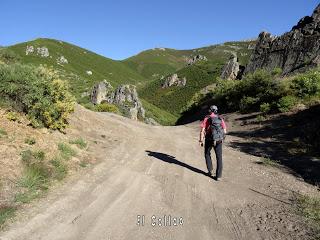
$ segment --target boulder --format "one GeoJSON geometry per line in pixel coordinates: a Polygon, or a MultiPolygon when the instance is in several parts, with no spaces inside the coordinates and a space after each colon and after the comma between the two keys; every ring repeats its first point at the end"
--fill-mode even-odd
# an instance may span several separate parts
{"type": "Polygon", "coordinates": [[[187,81],[185,77],[181,78],[176,73],[167,77],[162,85],[162,88],[167,88],[173,86],[178,86],[183,87],[185,86],[187,81]]]}
{"type": "Polygon", "coordinates": [[[264,32],[260,33],[253,53],[249,62],[245,70],[245,73],[251,73],[259,69],[264,69],[268,71],[271,71],[276,68],[281,68],[284,75],[297,71],[300,72],[319,65],[320,45],[320,3],[314,11],[311,17],[307,16],[301,19],[296,26],[293,27],[291,31],[277,37],[272,36],[270,33],[264,32]]]}

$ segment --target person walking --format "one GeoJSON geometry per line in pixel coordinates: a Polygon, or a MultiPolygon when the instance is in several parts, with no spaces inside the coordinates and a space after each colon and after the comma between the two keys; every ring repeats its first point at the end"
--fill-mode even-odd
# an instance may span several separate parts
{"type": "Polygon", "coordinates": [[[226,136],[227,130],[225,122],[223,118],[219,116],[218,111],[218,107],[214,105],[209,107],[209,115],[207,115],[201,123],[200,127],[201,127],[199,143],[202,148],[204,145],[204,151],[206,163],[208,171],[208,176],[213,177],[213,169],[211,155],[211,151],[213,147],[216,157],[216,163],[217,161],[215,180],[219,181],[222,177],[222,171],[223,167],[222,158],[222,146],[226,136]]]}

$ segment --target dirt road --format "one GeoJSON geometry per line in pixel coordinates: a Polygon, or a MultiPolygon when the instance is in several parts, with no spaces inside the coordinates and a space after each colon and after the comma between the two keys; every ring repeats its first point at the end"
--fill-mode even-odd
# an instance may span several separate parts
{"type": "MultiPolygon", "coordinates": [[[[89,151],[94,151],[100,163],[84,171],[78,176],[72,176],[62,187],[52,190],[45,199],[41,199],[23,212],[16,223],[12,224],[7,232],[0,233],[0,240],[27,239],[66,240],[151,239],[219,239],[311,239],[312,231],[300,216],[296,215],[292,202],[295,192],[305,193],[316,192],[314,188],[282,169],[271,168],[257,163],[259,159],[228,147],[228,143],[224,146],[224,164],[223,181],[217,182],[205,176],[206,169],[202,148],[198,146],[198,123],[176,127],[150,126],[110,114],[93,113],[78,107],[76,113],[72,120],[72,127],[69,131],[75,134],[80,134],[90,142],[89,151]]],[[[237,141],[236,137],[229,137],[228,142],[237,141]]]]}

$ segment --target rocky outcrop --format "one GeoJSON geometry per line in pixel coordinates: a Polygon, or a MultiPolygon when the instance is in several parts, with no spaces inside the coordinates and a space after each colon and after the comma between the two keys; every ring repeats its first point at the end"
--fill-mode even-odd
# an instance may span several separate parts
{"type": "Polygon", "coordinates": [[[237,79],[240,69],[240,64],[238,63],[238,59],[236,55],[232,54],[229,59],[227,63],[225,65],[223,69],[220,77],[223,79],[228,79],[232,80],[237,79]]]}
{"type": "Polygon", "coordinates": [[[187,81],[185,77],[181,78],[176,73],[167,77],[162,85],[162,88],[167,88],[173,86],[178,86],[183,87],[185,86],[187,81]]]}
{"type": "Polygon", "coordinates": [[[50,56],[49,51],[47,47],[37,47],[35,50],[35,47],[31,45],[29,47],[29,44],[26,48],[25,54],[27,55],[34,54],[39,55],[37,56],[43,57],[45,58],[50,56]]]}
{"type": "Polygon", "coordinates": [[[320,63],[320,3],[315,10],[311,17],[309,16],[302,18],[297,25],[293,27],[291,31],[284,34],[284,35],[277,37],[271,36],[271,33],[263,32],[259,35],[254,52],[246,68],[245,73],[251,73],[259,69],[266,69],[267,71],[271,71],[276,68],[281,68],[284,75],[296,71],[304,71],[312,67],[318,66],[320,63]]]}
{"type": "Polygon", "coordinates": [[[207,61],[207,58],[204,56],[199,54],[197,55],[196,55],[192,57],[187,58],[186,60],[188,65],[192,65],[199,61],[207,61]]]}
{"type": "Polygon", "coordinates": [[[61,65],[66,64],[68,64],[68,60],[63,56],[61,56],[57,58],[57,64],[61,65]]]}
{"type": "Polygon", "coordinates": [[[139,99],[135,86],[131,85],[121,85],[117,88],[114,91],[112,87],[106,80],[95,85],[91,93],[91,102],[94,104],[100,104],[104,102],[116,105],[122,109],[128,114],[131,119],[138,120],[145,120],[145,110],[142,105],[141,101],[139,99]]]}
{"type": "Polygon", "coordinates": [[[96,105],[96,104],[100,104],[104,101],[105,101],[109,102],[109,98],[113,95],[113,88],[110,83],[106,81],[101,81],[103,82],[98,83],[94,86],[90,95],[91,99],[91,102],[96,105]]]}

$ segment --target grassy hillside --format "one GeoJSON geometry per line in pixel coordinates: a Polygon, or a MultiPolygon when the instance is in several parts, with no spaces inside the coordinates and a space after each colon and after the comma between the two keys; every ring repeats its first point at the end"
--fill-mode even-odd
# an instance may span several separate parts
{"type": "Polygon", "coordinates": [[[238,53],[239,60],[241,64],[245,65],[248,61],[252,50],[247,48],[252,45],[254,41],[245,41],[243,42],[229,42],[222,44],[205,47],[196,49],[186,50],[178,50],[166,48],[157,48],[149,50],[144,51],[123,61],[127,65],[145,77],[153,80],[158,79],[163,75],[166,75],[174,72],[186,66],[186,59],[191,56],[194,56],[200,54],[205,56],[208,58],[208,62],[215,64],[217,62],[225,62],[229,57],[231,53],[238,53]]]}
{"type": "MultiPolygon", "coordinates": [[[[223,44],[217,45],[191,50],[174,51],[170,49],[161,50],[159,49],[146,51],[124,61],[128,64],[132,64],[131,67],[135,64],[138,66],[137,71],[140,70],[141,74],[145,74],[147,72],[143,72],[146,67],[144,67],[148,61],[153,61],[153,63],[162,64],[163,67],[166,61],[168,66],[173,67],[173,66],[177,69],[173,73],[177,73],[179,77],[186,77],[187,83],[185,87],[170,87],[165,89],[161,88],[162,83],[166,80],[160,79],[159,75],[165,75],[164,68],[158,68],[157,70],[161,72],[153,77],[155,79],[150,82],[146,82],[146,85],[139,89],[140,96],[154,105],[169,112],[178,118],[183,110],[189,105],[195,95],[199,93],[204,88],[215,83],[218,76],[220,76],[222,68],[233,52],[237,54],[241,65],[246,65],[250,57],[252,50],[250,46],[252,46],[253,42],[230,42],[223,44]],[[188,56],[193,56],[198,54],[205,55],[209,61],[202,61],[190,66],[186,66],[185,57],[188,56]],[[176,62],[171,60],[175,58],[176,62]]],[[[150,65],[154,67],[157,65],[150,65]]]]}
{"type": "Polygon", "coordinates": [[[22,63],[44,64],[60,71],[70,80],[71,89],[78,99],[79,99],[82,93],[90,90],[94,83],[101,81],[105,79],[111,83],[114,86],[124,83],[129,83],[138,85],[147,80],[146,79],[123,63],[109,59],[82,48],[76,46],[62,41],[42,38],[8,47],[20,56],[22,63]],[[34,53],[26,55],[26,50],[27,46],[32,46],[36,49],[38,47],[44,47],[48,48],[50,56],[48,57],[41,57],[34,53]],[[68,64],[58,64],[56,60],[62,56],[68,60],[68,64]],[[86,71],[91,71],[93,75],[88,75],[86,71]]]}
{"type": "Polygon", "coordinates": [[[158,48],[144,51],[137,55],[121,61],[117,61],[103,57],[90,51],[62,41],[42,38],[8,47],[7,48],[19,56],[20,62],[38,65],[42,64],[59,71],[63,78],[69,81],[71,91],[75,96],[78,102],[86,105],[89,101],[88,94],[94,84],[105,79],[115,87],[121,84],[132,84],[136,85],[140,96],[144,100],[147,110],[155,119],[164,124],[173,124],[174,120],[180,117],[180,113],[184,110],[194,95],[207,86],[215,82],[216,77],[220,75],[221,69],[232,53],[236,53],[239,58],[240,64],[244,65],[248,62],[251,52],[252,41],[236,42],[232,42],[195,49],[189,50],[177,50],[165,48],[158,48]],[[173,87],[166,89],[161,89],[162,77],[176,72],[181,77],[187,77],[187,86],[183,88],[177,87],[173,87]],[[187,66],[187,59],[199,54],[204,55],[208,60],[191,66],[187,66]],[[46,47],[49,52],[49,56],[45,57],[41,57],[37,52],[37,48],[46,47]],[[35,51],[27,54],[26,51],[28,46],[32,46],[35,51]],[[68,63],[62,63],[57,60],[62,57],[66,59],[68,63]]]}

